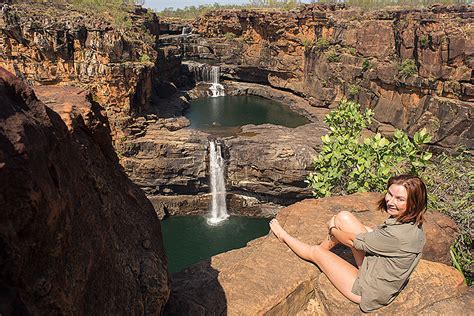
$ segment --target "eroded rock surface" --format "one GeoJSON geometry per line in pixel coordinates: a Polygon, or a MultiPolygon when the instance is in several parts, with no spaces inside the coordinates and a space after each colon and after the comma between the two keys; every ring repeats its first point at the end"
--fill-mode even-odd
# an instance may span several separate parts
{"type": "Polygon", "coordinates": [[[150,203],[140,189],[129,180],[121,170],[110,143],[110,131],[97,106],[88,102],[84,94],[75,88],[64,87],[62,91],[47,92],[47,87],[41,90],[40,96],[61,114],[56,113],[39,101],[32,90],[0,67],[0,189],[0,242],[2,246],[0,272],[2,298],[0,302],[0,314],[159,314],[170,293],[160,223],[150,203]]]}
{"type": "MultiPolygon", "coordinates": [[[[304,315],[360,314],[358,306],[349,302],[329,283],[314,264],[301,260],[286,246],[270,234],[251,242],[246,247],[220,254],[177,273],[172,276],[172,291],[165,313],[202,315],[207,314],[250,315],[264,314],[269,315],[304,315]],[[309,300],[313,304],[308,308],[309,300]]],[[[440,263],[426,261],[429,257],[433,258],[446,257],[455,234],[451,228],[443,229],[433,233],[432,228],[438,220],[438,215],[428,213],[425,228],[427,232],[427,250],[404,292],[389,306],[380,310],[379,314],[390,315],[394,313],[410,314],[413,310],[419,313],[447,314],[459,310],[458,306],[469,306],[472,302],[472,291],[468,290],[459,271],[440,263]],[[433,251],[431,246],[441,235],[446,239],[444,246],[433,251]],[[447,301],[454,302],[455,306],[446,306],[447,301]]],[[[348,196],[306,200],[292,205],[282,210],[277,217],[280,222],[290,234],[310,244],[317,244],[327,237],[327,221],[339,211],[350,211],[366,225],[373,226],[382,223],[386,216],[376,209],[376,203],[382,195],[374,193],[360,193],[348,196]]],[[[336,251],[346,258],[350,260],[350,250],[339,247],[336,251]]]]}
{"type": "MultiPolygon", "coordinates": [[[[125,31],[123,26],[115,25],[108,19],[94,14],[88,15],[68,5],[30,4],[12,5],[0,4],[0,65],[21,78],[35,85],[41,84],[45,85],[62,84],[75,85],[92,91],[95,100],[103,106],[110,121],[114,138],[121,138],[122,129],[127,123],[132,112],[141,112],[149,106],[153,85],[152,75],[155,60],[167,61],[166,53],[155,49],[159,31],[159,23],[156,14],[147,14],[146,10],[137,8],[127,13],[132,25],[125,31]]],[[[163,65],[158,71],[166,73],[163,65]]]]}
{"type": "Polygon", "coordinates": [[[220,65],[223,76],[232,80],[260,83],[292,92],[305,98],[312,104],[319,107],[332,107],[343,97],[355,99],[364,106],[375,110],[375,120],[371,130],[390,134],[396,128],[403,129],[412,135],[425,126],[433,136],[433,144],[451,149],[461,145],[473,149],[473,103],[474,99],[472,79],[474,48],[474,32],[472,26],[474,10],[473,5],[455,6],[433,6],[427,9],[387,9],[375,11],[367,11],[342,5],[306,5],[295,10],[282,12],[259,10],[224,10],[209,12],[193,24],[201,37],[190,37],[185,51],[188,57],[207,58],[220,65]],[[401,63],[410,58],[416,66],[415,72],[409,74],[400,72],[401,63]]]}

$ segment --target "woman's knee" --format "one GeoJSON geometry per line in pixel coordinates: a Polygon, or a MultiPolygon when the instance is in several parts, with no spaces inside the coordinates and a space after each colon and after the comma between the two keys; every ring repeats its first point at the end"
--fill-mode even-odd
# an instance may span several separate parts
{"type": "Polygon", "coordinates": [[[335,218],[335,222],[336,226],[341,227],[343,226],[354,222],[354,217],[350,212],[346,211],[342,211],[338,213],[335,218]]]}

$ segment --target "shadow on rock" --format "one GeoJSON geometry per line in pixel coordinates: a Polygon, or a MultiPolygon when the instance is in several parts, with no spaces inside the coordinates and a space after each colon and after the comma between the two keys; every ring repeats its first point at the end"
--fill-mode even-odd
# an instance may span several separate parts
{"type": "Polygon", "coordinates": [[[171,276],[171,293],[168,301],[165,307],[164,315],[227,315],[227,300],[223,289],[218,279],[219,271],[215,269],[211,266],[211,260],[206,260],[187,268],[182,271],[176,273],[171,276]]]}

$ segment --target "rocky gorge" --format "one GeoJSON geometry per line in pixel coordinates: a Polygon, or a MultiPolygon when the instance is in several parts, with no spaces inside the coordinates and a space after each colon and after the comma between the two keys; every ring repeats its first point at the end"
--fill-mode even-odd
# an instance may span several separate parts
{"type": "MultiPolygon", "coordinates": [[[[73,10],[70,17],[62,18],[58,11],[71,9],[13,5],[2,5],[0,20],[0,64],[33,87],[38,98],[59,114],[82,151],[92,146],[82,144],[86,133],[94,144],[86,165],[90,166],[99,151],[120,179],[114,186],[105,181],[98,192],[101,207],[90,201],[88,208],[131,210],[130,204],[108,206],[102,199],[116,191],[132,198],[147,215],[130,215],[124,222],[150,228],[153,237],[134,237],[129,234],[142,229],[130,228],[122,237],[137,240],[137,245],[119,242],[107,248],[113,264],[131,262],[129,271],[119,271],[113,276],[126,275],[125,283],[139,283],[143,296],[133,308],[126,299],[120,307],[108,311],[133,310],[137,313],[160,313],[168,296],[167,277],[157,218],[150,214],[150,205],[131,183],[124,185],[120,168],[145,192],[159,218],[168,215],[203,214],[209,202],[208,163],[208,141],[213,135],[189,128],[190,122],[182,116],[192,99],[203,95],[193,74],[193,63],[220,65],[226,93],[230,95],[256,95],[282,102],[310,120],[309,124],[294,128],[271,125],[247,125],[238,129],[236,135],[224,139],[229,210],[233,214],[269,217],[276,214],[296,223],[291,226],[314,243],[320,240],[326,214],[345,209],[361,214],[365,220],[375,223],[381,219],[362,205],[375,197],[367,196],[344,200],[305,201],[281,210],[312,195],[303,181],[321,145],[321,137],[328,131],[321,118],[343,97],[352,98],[375,111],[375,121],[368,132],[390,134],[397,127],[411,134],[425,126],[434,136],[432,146],[444,150],[463,145],[472,150],[472,56],[472,6],[437,6],[421,10],[386,10],[366,12],[341,6],[306,6],[290,12],[230,10],[213,12],[196,21],[160,21],[157,16],[138,7],[130,11],[133,31],[127,32],[105,20],[88,18],[73,10]],[[417,72],[406,76],[400,73],[401,62],[414,59],[417,72]],[[301,225],[305,218],[317,228],[301,225]],[[195,30],[183,36],[182,28],[195,30]],[[126,256],[116,254],[126,247],[126,256]]],[[[330,301],[343,302],[315,267],[299,261],[274,244],[273,237],[267,236],[240,250],[219,255],[173,277],[166,313],[264,314],[332,314],[340,312],[330,301]],[[289,259],[274,269],[301,273],[282,287],[272,288],[279,280],[271,265],[282,257],[289,259]],[[249,275],[255,275],[256,281],[239,285],[249,275]],[[198,297],[209,291],[213,295],[198,297]]],[[[427,262],[422,265],[411,291],[427,294],[431,285],[438,285],[436,291],[447,295],[429,298],[418,310],[426,313],[443,311],[448,301],[461,308],[472,303],[472,292],[462,285],[457,272],[444,266],[427,262]],[[428,275],[431,283],[423,288],[421,279],[428,275]]],[[[442,240],[431,238],[427,259],[449,263],[448,249],[456,230],[453,224],[435,216],[431,221],[431,236],[443,236],[442,240]]],[[[105,223],[114,231],[123,231],[115,219],[105,213],[105,223]]],[[[68,310],[83,303],[102,304],[108,300],[100,296],[96,301],[68,302],[68,310]]],[[[38,282],[51,289],[57,284],[45,277],[38,282]]],[[[71,233],[53,230],[53,239],[71,233]]],[[[403,305],[411,309],[420,296],[403,305]]],[[[36,283],[15,279],[7,284],[36,283]]],[[[22,290],[16,290],[10,296],[14,302],[22,290]]],[[[44,300],[59,294],[48,290],[44,300]]],[[[106,280],[92,286],[96,292],[106,280]]],[[[133,294],[137,288],[123,289],[133,294]]],[[[357,313],[354,305],[347,309],[357,313]]],[[[60,168],[59,174],[68,173],[60,168]]]]}

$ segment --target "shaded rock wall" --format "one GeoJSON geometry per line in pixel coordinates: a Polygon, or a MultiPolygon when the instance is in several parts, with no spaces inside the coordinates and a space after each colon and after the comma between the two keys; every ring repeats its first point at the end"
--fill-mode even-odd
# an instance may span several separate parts
{"type": "Polygon", "coordinates": [[[145,9],[136,8],[134,12],[130,12],[131,26],[127,29],[114,25],[106,19],[95,14],[88,15],[73,8],[39,4],[17,5],[2,4],[0,12],[0,65],[33,85],[76,85],[91,90],[95,100],[103,106],[110,121],[114,139],[120,138],[123,134],[122,129],[128,122],[132,113],[144,111],[148,107],[153,87],[154,62],[158,59],[156,44],[159,31],[158,18],[153,14],[148,14],[145,9]]]}
{"type": "MultiPolygon", "coordinates": [[[[172,275],[172,291],[164,313],[171,315],[182,314],[205,315],[223,314],[232,315],[335,315],[343,314],[356,315],[362,314],[357,305],[350,302],[340,294],[315,265],[299,258],[286,246],[271,234],[250,242],[246,247],[220,254],[172,275]],[[319,309],[309,308],[308,302],[313,307],[318,305],[319,309]]],[[[427,221],[424,225],[427,237],[427,241],[423,259],[413,274],[407,286],[398,298],[387,307],[376,311],[380,315],[407,314],[419,314],[436,315],[457,314],[461,307],[472,305],[472,291],[464,284],[462,275],[455,269],[440,263],[428,261],[433,260],[449,263],[449,248],[456,235],[455,223],[448,218],[438,213],[427,213],[427,221]],[[442,247],[432,247],[441,240],[442,247]],[[452,303],[449,307],[445,301],[452,303]]],[[[327,237],[327,223],[331,217],[341,210],[350,211],[367,226],[374,226],[382,223],[388,217],[376,209],[376,204],[381,195],[374,193],[359,193],[348,196],[319,199],[309,199],[292,205],[282,210],[277,217],[284,228],[291,234],[309,244],[317,244],[327,237]]],[[[353,262],[351,251],[347,248],[339,247],[335,251],[348,261],[353,262]]]]}
{"type": "Polygon", "coordinates": [[[111,146],[109,128],[97,105],[88,101],[88,95],[79,89],[68,87],[53,91],[43,88],[39,94],[42,99],[55,109],[57,113],[39,101],[32,90],[5,70],[0,67],[0,209],[0,287],[2,295],[0,302],[0,314],[159,314],[169,295],[168,276],[159,220],[142,191],[128,179],[120,169],[117,158],[111,146]]]}
{"type": "Polygon", "coordinates": [[[191,37],[186,52],[189,57],[208,58],[221,63],[221,69],[228,78],[271,85],[303,96],[315,106],[332,107],[343,97],[357,99],[363,106],[375,109],[375,121],[371,130],[391,133],[396,127],[413,134],[425,126],[434,137],[433,143],[439,146],[453,148],[459,145],[474,148],[473,112],[474,88],[472,77],[474,55],[473,6],[433,6],[429,9],[417,10],[389,9],[377,11],[369,11],[332,5],[328,6],[308,5],[288,12],[269,11],[225,10],[211,12],[196,21],[194,25],[201,37],[191,37]],[[399,73],[400,64],[407,59],[413,59],[418,68],[413,75],[404,76],[399,73]],[[231,33],[236,36],[223,36],[231,33]]]}

